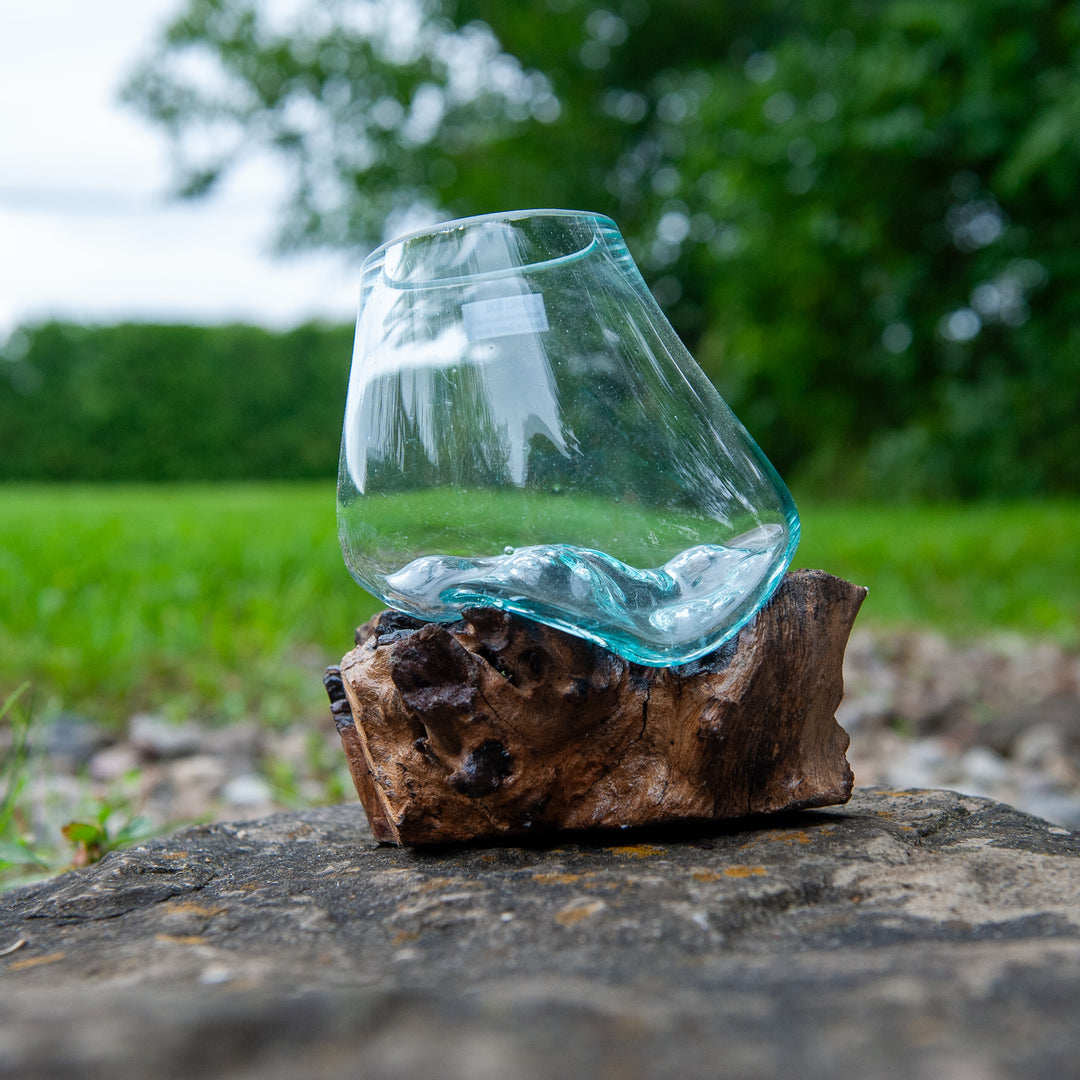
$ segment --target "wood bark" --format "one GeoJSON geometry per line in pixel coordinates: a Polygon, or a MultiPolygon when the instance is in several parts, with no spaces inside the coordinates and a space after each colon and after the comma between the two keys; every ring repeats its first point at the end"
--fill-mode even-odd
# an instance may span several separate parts
{"type": "Polygon", "coordinates": [[[843,694],[842,665],[848,635],[867,590],[818,570],[789,572],[768,605],[729,643],[703,659],[675,668],[646,668],[568,634],[492,608],[471,608],[454,624],[428,624],[396,612],[383,612],[357,631],[357,646],[327,673],[326,684],[352,776],[377,840],[412,845],[555,830],[640,826],[684,820],[724,819],[845,803],[854,782],[845,754],[850,741],[833,716],[843,694]]]}

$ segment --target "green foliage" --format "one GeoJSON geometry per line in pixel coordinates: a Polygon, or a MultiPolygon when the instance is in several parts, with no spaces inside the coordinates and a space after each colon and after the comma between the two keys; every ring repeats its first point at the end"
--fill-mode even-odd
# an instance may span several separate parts
{"type": "Polygon", "coordinates": [[[152,837],[155,831],[146,820],[133,814],[127,800],[103,799],[96,807],[90,821],[72,821],[62,827],[61,833],[74,847],[73,866],[80,867],[90,865],[98,861],[110,852],[152,837]]]}
{"type": "Polygon", "coordinates": [[[283,335],[248,326],[203,327],[135,325],[95,328],[52,323],[17,331],[0,355],[0,480],[153,480],[332,477],[335,473],[351,345],[351,330],[306,325],[283,335]]]}
{"type": "Polygon", "coordinates": [[[18,698],[26,691],[28,684],[24,683],[9,695],[0,707],[0,736],[6,736],[0,744],[3,748],[0,758],[0,887],[6,878],[15,878],[49,867],[48,859],[28,835],[27,822],[23,820],[22,805],[29,751],[30,717],[17,707],[18,698]]]}
{"type": "Polygon", "coordinates": [[[256,0],[191,0],[128,87],[128,99],[172,134],[189,188],[202,190],[249,154],[273,152],[294,172],[293,200],[281,234],[284,244],[330,244],[362,251],[420,211],[432,217],[526,206],[575,206],[608,212],[621,224],[644,271],[696,356],[783,474],[823,491],[880,497],[1011,495],[1080,491],[1080,318],[1080,219],[1073,196],[1080,152],[1080,13],[1065,0],[838,0],[745,2],[538,0],[509,4],[488,0],[308,0],[292,22],[256,0]],[[210,68],[221,76],[211,89],[190,74],[210,68]]]}
{"type": "Polygon", "coordinates": [[[46,808],[40,791],[34,791],[31,784],[40,752],[35,753],[31,746],[32,714],[29,708],[22,708],[19,700],[29,686],[24,683],[0,705],[0,829],[0,891],[75,866],[84,866],[97,861],[109,852],[154,835],[147,823],[133,813],[130,802],[125,796],[111,793],[85,807],[89,820],[72,821],[61,827],[53,837],[42,819],[46,808]]]}
{"type": "MultiPolygon", "coordinates": [[[[332,483],[284,486],[0,488],[0,693],[30,679],[44,715],[65,709],[120,727],[135,710],[150,709],[174,716],[226,721],[250,715],[269,725],[307,719],[316,725],[328,722],[321,673],[351,647],[352,628],[373,614],[377,603],[350,580],[344,569],[335,533],[332,483]]],[[[944,631],[963,634],[1002,630],[1048,635],[1077,646],[1080,617],[1080,504],[1074,501],[973,507],[908,507],[803,505],[803,542],[794,565],[823,567],[871,588],[859,624],[929,623],[944,631]]],[[[276,786],[288,788],[287,778],[274,776],[276,786]]]]}

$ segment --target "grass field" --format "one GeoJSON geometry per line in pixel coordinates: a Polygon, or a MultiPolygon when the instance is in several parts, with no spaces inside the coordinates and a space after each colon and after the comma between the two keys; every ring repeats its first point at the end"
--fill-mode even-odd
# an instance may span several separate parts
{"type": "MultiPolygon", "coordinates": [[[[67,710],[110,724],[123,724],[132,712],[143,709],[220,721],[256,714],[270,724],[323,713],[322,670],[350,647],[352,628],[378,605],[349,579],[337,545],[332,484],[292,486],[64,487],[0,487],[0,700],[25,681],[37,715],[67,710]]],[[[958,636],[1005,630],[1049,637],[1080,648],[1080,501],[961,507],[801,506],[804,538],[793,565],[824,568],[871,588],[859,623],[929,625],[958,636]]]]}

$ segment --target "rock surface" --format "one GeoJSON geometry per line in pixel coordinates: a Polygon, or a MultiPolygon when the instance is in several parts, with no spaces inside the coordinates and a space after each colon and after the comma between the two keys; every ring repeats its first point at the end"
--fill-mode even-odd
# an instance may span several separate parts
{"type": "Polygon", "coordinates": [[[109,857],[95,867],[0,896],[0,1074],[47,1077],[402,1077],[873,1077],[882,1078],[1075,1076],[1080,1058],[1080,836],[995,803],[940,791],[858,790],[848,806],[729,826],[617,834],[566,835],[525,846],[399,849],[375,845],[357,804],[291,813],[251,822],[196,827],[109,857]]]}

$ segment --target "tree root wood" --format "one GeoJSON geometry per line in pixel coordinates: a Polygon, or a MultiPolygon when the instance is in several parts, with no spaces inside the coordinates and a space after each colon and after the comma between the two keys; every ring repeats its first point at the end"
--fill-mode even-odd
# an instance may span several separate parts
{"type": "Polygon", "coordinates": [[[845,803],[854,780],[845,755],[850,740],[833,715],[843,694],[842,664],[848,636],[867,590],[818,570],[789,572],[767,606],[731,642],[700,660],[675,668],[643,667],[570,635],[491,608],[469,608],[455,624],[427,623],[385,610],[356,631],[357,646],[326,674],[326,686],[353,780],[378,841],[414,845],[552,831],[652,825],[677,821],[727,819],[845,803]]]}

